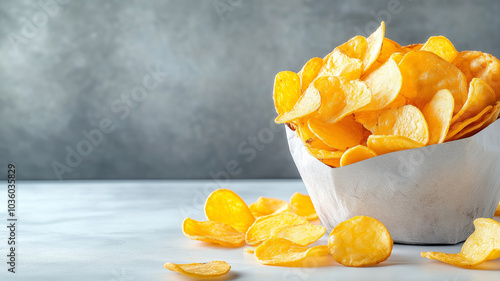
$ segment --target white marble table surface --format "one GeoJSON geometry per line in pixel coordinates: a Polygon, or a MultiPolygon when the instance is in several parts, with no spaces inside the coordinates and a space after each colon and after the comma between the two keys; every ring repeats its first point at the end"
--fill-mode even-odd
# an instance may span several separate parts
{"type": "MultiPolygon", "coordinates": [[[[425,246],[395,245],[391,257],[379,266],[364,268],[350,268],[328,261],[320,267],[295,268],[260,265],[252,256],[243,252],[242,248],[230,249],[212,246],[185,238],[181,230],[181,222],[186,216],[200,220],[204,219],[203,204],[206,197],[217,185],[213,181],[96,181],[28,182],[18,182],[18,229],[17,274],[7,273],[6,261],[7,231],[5,226],[0,227],[0,280],[66,280],[144,281],[151,280],[195,280],[162,268],[166,261],[182,263],[226,260],[233,268],[228,275],[210,280],[438,280],[442,281],[461,280],[500,280],[500,259],[487,262],[475,270],[458,268],[419,257],[421,251],[459,252],[461,245],[425,246]]],[[[281,198],[287,200],[296,191],[305,193],[305,187],[300,180],[263,180],[241,181],[232,180],[225,183],[250,204],[260,196],[281,198]]],[[[7,194],[5,189],[0,203],[3,224],[6,225],[6,206],[7,194]]],[[[316,243],[326,243],[326,236],[316,243]]]]}

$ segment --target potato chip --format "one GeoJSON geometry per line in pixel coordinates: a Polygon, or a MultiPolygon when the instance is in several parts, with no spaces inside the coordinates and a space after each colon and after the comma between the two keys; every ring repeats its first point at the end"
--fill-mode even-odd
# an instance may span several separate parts
{"type": "Polygon", "coordinates": [[[231,226],[241,232],[246,232],[249,227],[254,223],[255,219],[245,202],[233,191],[226,189],[219,189],[212,192],[208,197],[205,203],[205,214],[208,220],[220,222],[231,226]]]}
{"type": "Polygon", "coordinates": [[[500,61],[495,57],[489,54],[477,51],[463,51],[458,53],[458,56],[454,59],[453,64],[457,67],[464,73],[467,80],[467,84],[471,82],[473,78],[480,78],[484,80],[495,91],[496,95],[496,101],[500,100],[500,61]]]}
{"type": "Polygon", "coordinates": [[[344,166],[359,162],[373,157],[378,156],[377,155],[374,151],[363,145],[358,145],[356,146],[351,148],[346,151],[345,152],[342,156],[340,163],[341,166],[344,166]]]}
{"type": "Polygon", "coordinates": [[[399,65],[399,64],[403,58],[404,57],[404,53],[398,52],[397,53],[393,53],[391,56],[392,59],[399,65]]]}
{"type": "Polygon", "coordinates": [[[301,194],[302,193],[296,192],[291,196],[290,203],[295,214],[299,215],[299,216],[307,218],[309,220],[313,220],[318,218],[318,216],[316,212],[313,204],[311,200],[310,196],[301,194]]]}
{"type": "Polygon", "coordinates": [[[208,263],[176,264],[168,262],[164,264],[164,268],[177,272],[193,277],[205,278],[206,277],[214,277],[223,275],[229,272],[232,267],[224,261],[212,261],[208,263]]]}
{"type": "Polygon", "coordinates": [[[373,218],[366,216],[358,216],[352,218],[337,225],[330,234],[328,242],[328,246],[333,259],[337,262],[343,265],[357,267],[374,265],[385,261],[391,254],[393,246],[393,241],[386,227],[379,221],[373,218]]]}
{"type": "Polygon", "coordinates": [[[431,36],[427,41],[421,48],[422,51],[428,51],[434,53],[450,63],[455,59],[458,54],[458,52],[450,41],[446,37],[442,36],[431,36]]]}
{"type": "Polygon", "coordinates": [[[363,36],[358,35],[352,38],[343,44],[335,48],[341,51],[348,56],[352,58],[354,58],[362,60],[365,55],[366,51],[367,51],[368,45],[367,39],[363,36]]]}
{"type": "Polygon", "coordinates": [[[287,225],[293,225],[306,224],[309,222],[304,218],[292,213],[288,212],[280,212],[280,213],[259,217],[251,227],[247,230],[245,239],[247,244],[251,246],[255,246],[258,245],[270,237],[273,231],[287,225]]]}
{"type": "Polygon", "coordinates": [[[274,230],[271,235],[271,238],[281,238],[286,239],[294,243],[302,246],[306,246],[315,242],[323,236],[326,232],[326,228],[320,225],[308,224],[304,224],[300,225],[287,226],[274,230]]]}
{"type": "Polygon", "coordinates": [[[499,205],[498,205],[494,215],[496,216],[500,216],[500,203],[499,201],[499,205]]]}
{"type": "Polygon", "coordinates": [[[363,138],[363,127],[360,123],[356,122],[352,116],[350,116],[343,119],[336,123],[326,124],[328,123],[323,123],[315,119],[310,119],[308,122],[309,129],[320,139],[326,144],[331,147],[342,151],[346,150],[350,147],[353,147],[361,143],[361,141],[363,138]]]}
{"type": "Polygon", "coordinates": [[[226,224],[214,221],[198,221],[188,218],[186,218],[183,222],[182,228],[184,235],[190,239],[195,240],[218,244],[224,246],[231,247],[235,247],[240,246],[244,243],[245,239],[245,235],[232,227],[226,224]]]}
{"type": "Polygon", "coordinates": [[[385,108],[396,99],[401,89],[402,83],[402,76],[397,64],[393,59],[389,58],[385,63],[362,79],[366,84],[370,90],[371,94],[371,99],[370,103],[363,107],[363,111],[368,111],[381,110],[385,108]]]}
{"type": "Polygon", "coordinates": [[[449,254],[438,252],[421,252],[421,256],[430,259],[438,260],[459,267],[474,267],[488,260],[500,258],[500,223],[490,218],[479,218],[474,220],[475,231],[471,234],[463,244],[461,252],[456,254],[449,254]]]}
{"type": "Polygon", "coordinates": [[[334,76],[346,78],[347,80],[360,79],[361,75],[363,69],[361,60],[354,58],[350,57],[339,49],[335,49],[328,57],[328,60],[324,64],[317,76],[318,77],[334,76]]]}
{"type": "Polygon", "coordinates": [[[267,265],[294,265],[308,257],[328,256],[328,248],[326,245],[311,247],[311,248],[299,245],[282,238],[273,238],[265,241],[255,249],[255,256],[259,263],[267,265]]]}
{"type": "Polygon", "coordinates": [[[378,29],[370,35],[367,39],[367,50],[362,60],[363,64],[363,70],[366,72],[370,67],[376,61],[379,56],[381,52],[385,34],[385,22],[382,21],[378,29]]]}
{"type": "Polygon", "coordinates": [[[429,131],[427,123],[421,111],[416,107],[412,105],[407,105],[396,109],[388,109],[381,112],[378,119],[378,123],[374,134],[379,135],[397,135],[409,138],[424,145],[429,141],[429,131]]]}
{"type": "Polygon", "coordinates": [[[378,155],[382,155],[388,153],[404,150],[422,147],[424,145],[411,139],[402,136],[396,135],[370,135],[367,142],[367,146],[372,150],[378,155]]]}
{"type": "Polygon", "coordinates": [[[411,51],[418,51],[422,49],[420,48],[422,48],[424,44],[418,43],[416,44],[414,44],[403,46],[403,52],[407,53],[411,51]]]}
{"type": "Polygon", "coordinates": [[[299,99],[295,105],[291,110],[279,115],[275,120],[276,123],[285,123],[293,121],[297,119],[305,116],[317,110],[320,106],[322,102],[321,99],[322,98],[318,90],[314,87],[313,82],[299,99]]]}
{"type": "Polygon", "coordinates": [[[433,53],[425,51],[414,51],[406,54],[399,64],[399,67],[403,78],[403,82],[400,94],[409,99],[410,103],[415,104],[422,110],[439,90],[443,89],[447,89],[452,93],[455,102],[454,113],[456,113],[461,109],[467,98],[467,84],[465,76],[457,67],[433,53]]]}
{"type": "Polygon", "coordinates": [[[462,138],[468,137],[473,135],[479,131],[486,127],[495,121],[500,113],[500,102],[497,102],[495,106],[487,113],[477,121],[474,122],[468,125],[464,128],[458,133],[449,140],[456,140],[462,138]]]}
{"type": "Polygon", "coordinates": [[[355,119],[355,121],[363,125],[363,127],[373,133],[376,129],[378,122],[379,111],[362,111],[354,113],[355,119]]]}
{"type": "Polygon", "coordinates": [[[451,139],[452,138],[470,124],[479,120],[486,114],[492,110],[493,106],[490,105],[485,108],[479,113],[475,116],[468,119],[466,119],[460,122],[458,121],[454,123],[451,125],[448,133],[446,139],[446,141],[451,139]]]}
{"type": "Polygon", "coordinates": [[[317,76],[323,65],[323,59],[316,57],[311,59],[307,62],[299,73],[300,81],[301,81],[301,85],[302,93],[306,91],[309,85],[317,76]]]}
{"type": "Polygon", "coordinates": [[[251,212],[255,218],[272,214],[282,207],[288,204],[286,201],[279,199],[273,198],[259,197],[256,202],[253,203],[249,205],[249,208],[251,212]]]}
{"type": "MultiPolygon", "coordinates": [[[[400,54],[401,59],[403,56],[403,48],[396,42],[390,39],[384,37],[381,51],[375,63],[373,63],[371,67],[367,70],[365,71],[365,75],[366,74],[370,73],[378,68],[388,60],[388,59],[393,57],[393,55],[398,56],[394,54],[400,54]]],[[[396,61],[397,64],[400,61],[396,61]]]]}
{"type": "Polygon", "coordinates": [[[314,148],[318,149],[327,150],[331,150],[335,149],[327,145],[320,139],[310,130],[306,120],[301,120],[299,123],[297,130],[297,133],[306,147],[314,148]]]}
{"type": "Polygon", "coordinates": [[[475,116],[479,113],[486,107],[495,103],[496,99],[495,93],[491,87],[483,80],[478,78],[473,78],[470,83],[467,100],[463,106],[457,114],[452,118],[451,123],[453,124],[475,116]]]}
{"type": "Polygon", "coordinates": [[[276,75],[274,85],[274,91],[273,96],[276,112],[280,115],[290,111],[295,105],[302,93],[301,91],[300,80],[299,76],[295,73],[290,71],[282,71],[276,75]]]}
{"type": "Polygon", "coordinates": [[[333,150],[335,151],[329,150],[320,149],[312,148],[308,147],[308,152],[313,156],[318,159],[324,159],[341,158],[344,152],[345,151],[337,150],[333,150]]]}
{"type": "Polygon", "coordinates": [[[453,114],[454,103],[453,96],[450,91],[446,89],[442,89],[437,92],[434,96],[432,100],[425,106],[423,112],[422,112],[429,127],[429,140],[428,145],[436,144],[444,142],[448,132],[451,122],[453,114]]]}
{"type": "Polygon", "coordinates": [[[336,168],[340,167],[340,158],[334,158],[330,159],[320,159],[320,161],[327,165],[331,167],[336,168]]]}

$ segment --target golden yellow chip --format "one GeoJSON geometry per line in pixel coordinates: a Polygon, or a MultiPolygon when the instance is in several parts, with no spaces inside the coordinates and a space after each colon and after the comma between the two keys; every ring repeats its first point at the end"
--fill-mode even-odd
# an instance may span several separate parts
{"type": "Polygon", "coordinates": [[[373,218],[365,216],[358,216],[352,218],[337,225],[330,234],[328,244],[329,249],[332,256],[335,261],[343,265],[357,267],[374,265],[384,261],[391,255],[393,245],[393,241],[386,227],[379,221],[373,218]]]}
{"type": "Polygon", "coordinates": [[[229,272],[232,266],[223,261],[210,261],[212,262],[204,263],[178,264],[170,263],[165,263],[164,267],[169,270],[181,273],[188,276],[201,278],[208,277],[214,277],[223,275],[229,272]]]}
{"type": "Polygon", "coordinates": [[[420,48],[422,48],[424,44],[418,43],[416,44],[414,44],[403,46],[403,52],[406,53],[410,52],[411,51],[418,51],[422,49],[420,48]]]}
{"type": "Polygon", "coordinates": [[[396,52],[398,53],[393,53],[391,56],[392,59],[399,65],[399,64],[403,58],[404,57],[404,53],[400,52],[396,52]]]}
{"type": "Polygon", "coordinates": [[[278,212],[280,213],[272,214],[267,216],[259,217],[251,227],[247,230],[245,239],[247,244],[251,246],[255,246],[258,245],[270,237],[271,237],[272,232],[284,226],[292,225],[307,224],[308,220],[295,214],[288,212],[278,212]]]}
{"type": "Polygon", "coordinates": [[[355,116],[355,121],[363,125],[364,128],[368,130],[372,133],[375,132],[378,122],[379,111],[359,111],[361,112],[357,112],[353,115],[355,116]]]}
{"type": "Polygon", "coordinates": [[[429,128],[422,112],[416,107],[412,105],[407,105],[396,109],[388,109],[381,112],[378,119],[378,123],[374,134],[379,135],[397,135],[409,138],[424,145],[426,145],[429,139],[429,128]]]}
{"type": "Polygon", "coordinates": [[[316,57],[311,59],[307,62],[299,73],[299,75],[301,83],[301,88],[303,92],[306,91],[309,85],[317,76],[323,65],[323,59],[316,57]]]}
{"type": "Polygon", "coordinates": [[[280,115],[292,110],[302,93],[301,91],[300,80],[299,76],[295,73],[290,71],[282,71],[276,75],[274,85],[274,91],[273,96],[276,112],[280,115]]]}
{"type": "Polygon", "coordinates": [[[255,219],[245,202],[233,191],[226,189],[219,189],[212,192],[208,197],[205,203],[205,214],[208,220],[220,222],[231,226],[241,232],[246,232],[249,227],[254,223],[255,219]]]}
{"type": "Polygon", "coordinates": [[[308,257],[316,257],[329,255],[328,248],[326,245],[311,247],[302,246],[282,238],[273,238],[265,241],[255,249],[255,256],[259,263],[267,265],[287,265],[292,266],[308,257]]]}
{"type": "Polygon", "coordinates": [[[411,139],[402,136],[396,135],[369,135],[367,142],[367,146],[372,150],[378,155],[382,155],[388,153],[404,150],[422,147],[424,145],[411,139]]]}
{"type": "Polygon", "coordinates": [[[339,49],[335,49],[328,57],[318,74],[317,77],[336,76],[346,78],[347,80],[360,79],[363,69],[361,60],[354,58],[350,57],[339,49]]]}
{"type": "Polygon", "coordinates": [[[385,63],[362,79],[366,84],[370,90],[371,94],[371,99],[370,103],[363,107],[363,111],[368,111],[381,110],[385,108],[396,99],[401,89],[402,83],[402,78],[401,73],[397,64],[393,59],[389,58],[385,63]]]}
{"type": "Polygon", "coordinates": [[[499,205],[498,205],[494,215],[496,216],[500,216],[500,203],[499,201],[499,205]]]}
{"type": "Polygon", "coordinates": [[[322,141],[329,146],[338,150],[344,151],[351,147],[355,146],[361,143],[363,136],[363,127],[360,123],[356,122],[352,116],[350,116],[343,119],[336,123],[329,124],[323,123],[315,119],[310,119],[308,122],[309,129],[322,141]]]}
{"type": "Polygon", "coordinates": [[[445,60],[451,63],[457,56],[458,52],[450,41],[446,37],[442,36],[431,36],[427,41],[421,48],[422,51],[427,51],[432,52],[439,56],[445,60]]]}
{"type": "Polygon", "coordinates": [[[352,58],[354,58],[362,60],[365,55],[366,52],[368,47],[368,43],[365,37],[359,35],[352,38],[343,44],[339,46],[336,48],[344,53],[348,56],[352,58]]]}
{"type": "Polygon", "coordinates": [[[285,123],[290,122],[305,116],[315,111],[319,108],[322,103],[322,98],[318,90],[315,88],[314,83],[311,83],[307,89],[299,99],[295,105],[291,110],[279,115],[275,120],[276,123],[285,123]]]}
{"type": "Polygon", "coordinates": [[[463,106],[457,114],[452,118],[451,122],[452,124],[457,123],[475,116],[483,110],[486,106],[492,105],[496,102],[496,98],[495,93],[491,87],[483,80],[479,78],[473,78],[470,83],[467,100],[463,106]]]}
{"type": "Polygon", "coordinates": [[[438,252],[422,252],[421,256],[429,259],[438,260],[455,266],[464,267],[474,267],[488,260],[500,258],[500,223],[488,218],[479,218],[474,221],[475,231],[471,234],[463,244],[461,252],[456,254],[449,254],[438,252]]]}
{"type": "Polygon", "coordinates": [[[324,159],[341,158],[344,152],[345,151],[337,150],[328,150],[312,148],[308,147],[308,152],[313,156],[318,159],[324,159]]]}
{"type": "Polygon", "coordinates": [[[446,89],[442,89],[437,92],[434,96],[432,100],[425,106],[422,112],[429,127],[429,140],[428,145],[436,144],[444,142],[448,132],[451,122],[453,114],[454,103],[453,96],[450,91],[446,89]]]}
{"type": "Polygon", "coordinates": [[[465,75],[455,66],[433,53],[425,51],[414,51],[406,54],[399,64],[399,66],[403,79],[402,89],[400,94],[409,99],[410,103],[415,104],[422,110],[439,90],[443,89],[447,89],[452,93],[455,102],[454,109],[455,114],[461,109],[467,98],[467,83],[465,75]]]}
{"type": "Polygon", "coordinates": [[[384,40],[385,34],[385,22],[382,21],[378,29],[372,33],[367,39],[367,50],[362,60],[363,66],[363,70],[366,72],[378,58],[381,52],[384,40]]]}
{"type": "Polygon", "coordinates": [[[493,106],[490,105],[485,108],[479,113],[475,116],[468,119],[466,119],[460,122],[456,122],[451,125],[449,131],[447,135],[446,140],[450,140],[451,139],[457,134],[470,124],[482,119],[484,115],[485,115],[492,110],[493,106]]]}
{"type": "Polygon", "coordinates": [[[240,246],[244,243],[245,239],[245,235],[232,227],[226,224],[214,221],[198,221],[188,218],[186,218],[183,222],[182,228],[184,235],[190,239],[195,240],[218,244],[224,246],[231,247],[235,247],[240,246]]]}
{"type": "Polygon", "coordinates": [[[471,82],[473,78],[481,78],[492,87],[496,94],[496,100],[500,100],[500,61],[495,57],[489,54],[477,51],[463,51],[458,53],[458,55],[452,63],[457,67],[464,73],[467,80],[467,84],[471,82]]]}
{"type": "Polygon", "coordinates": [[[308,224],[303,224],[301,225],[285,226],[272,232],[271,238],[281,238],[286,239],[294,243],[302,246],[306,246],[315,242],[323,236],[326,232],[326,228],[320,225],[308,224]]]}
{"type": "Polygon", "coordinates": [[[306,120],[301,119],[301,123],[300,121],[297,128],[297,133],[299,137],[300,137],[302,141],[307,147],[325,150],[331,150],[335,149],[327,145],[320,139],[310,130],[306,120]]]}
{"type": "Polygon", "coordinates": [[[291,196],[290,203],[292,207],[292,208],[296,214],[309,220],[313,220],[318,218],[318,216],[316,212],[313,204],[311,200],[310,196],[301,194],[302,193],[296,192],[291,196]]]}
{"type": "Polygon", "coordinates": [[[340,158],[334,158],[330,159],[320,159],[320,161],[329,166],[333,168],[341,167],[340,166],[340,158]]]}
{"type": "Polygon", "coordinates": [[[259,197],[257,201],[249,205],[249,208],[251,212],[255,218],[272,214],[282,207],[288,204],[286,201],[279,199],[273,198],[259,197]]]}
{"type": "MultiPolygon", "coordinates": [[[[381,51],[375,63],[373,63],[371,67],[367,70],[365,71],[365,75],[369,73],[370,73],[378,68],[383,64],[390,58],[400,57],[399,56],[395,54],[399,54],[402,59],[404,50],[403,49],[398,43],[390,39],[384,37],[381,51]]],[[[397,64],[398,62],[399,64],[399,60],[395,60],[397,64]]]]}
{"type": "Polygon", "coordinates": [[[464,128],[458,133],[449,140],[455,140],[471,136],[483,129],[495,121],[498,117],[500,113],[500,102],[497,102],[495,106],[487,113],[478,120],[468,125],[464,128]]]}
{"type": "Polygon", "coordinates": [[[377,155],[374,151],[367,147],[363,145],[358,145],[356,146],[351,148],[346,151],[345,152],[342,156],[340,163],[341,166],[344,166],[359,162],[373,157],[378,156],[377,155]]]}

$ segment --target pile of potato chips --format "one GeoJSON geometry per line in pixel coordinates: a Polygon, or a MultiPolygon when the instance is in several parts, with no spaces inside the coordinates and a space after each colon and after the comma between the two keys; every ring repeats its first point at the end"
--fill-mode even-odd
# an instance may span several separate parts
{"type": "Polygon", "coordinates": [[[344,166],[382,154],[455,140],[471,136],[495,121],[500,113],[500,61],[489,54],[476,51],[457,51],[449,40],[442,36],[431,37],[423,44],[403,46],[385,37],[385,25],[383,21],[379,28],[367,38],[358,35],[336,48],[324,58],[311,58],[298,73],[287,71],[276,74],[274,89],[274,102],[278,116],[275,121],[286,124],[295,131],[311,155],[332,167],[344,166]]]}

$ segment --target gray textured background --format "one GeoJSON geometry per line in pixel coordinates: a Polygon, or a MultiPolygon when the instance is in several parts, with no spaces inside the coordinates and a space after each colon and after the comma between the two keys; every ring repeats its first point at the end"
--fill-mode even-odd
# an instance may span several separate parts
{"type": "Polygon", "coordinates": [[[112,179],[209,178],[215,175],[236,178],[285,178],[299,176],[288,152],[283,130],[269,124],[275,115],[272,100],[273,75],[282,70],[298,70],[311,57],[323,55],[352,36],[372,30],[378,14],[387,22],[386,36],[403,44],[423,42],[431,35],[445,34],[459,50],[478,49],[500,57],[500,1],[419,1],[401,0],[398,13],[387,16],[388,4],[396,1],[289,1],[208,0],[146,1],[70,1],[59,5],[54,0],[36,1],[0,1],[0,161],[1,177],[5,179],[7,162],[16,162],[18,177],[25,179],[58,179],[53,167],[54,163],[65,165],[69,169],[58,174],[64,179],[112,179]],[[102,142],[89,143],[82,132],[98,129],[100,122],[111,122],[115,131],[103,134],[102,142]],[[161,73],[158,85],[144,94],[133,97],[144,81],[152,83],[148,72],[157,67],[161,73]],[[67,160],[67,148],[76,150],[79,145],[86,156],[67,160]]]}

